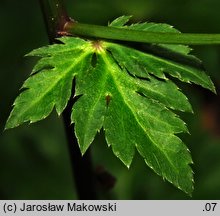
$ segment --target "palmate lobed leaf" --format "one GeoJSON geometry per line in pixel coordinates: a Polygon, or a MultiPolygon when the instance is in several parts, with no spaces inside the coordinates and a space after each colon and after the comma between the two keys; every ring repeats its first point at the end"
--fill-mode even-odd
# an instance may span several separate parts
{"type": "MultiPolygon", "coordinates": [[[[71,119],[75,126],[75,131],[82,154],[84,154],[94,139],[97,132],[104,128],[106,140],[116,156],[129,168],[136,150],[140,153],[147,165],[164,178],[185,192],[191,194],[193,190],[193,175],[190,165],[193,161],[187,148],[176,135],[182,132],[188,132],[186,125],[173,111],[175,110],[192,112],[192,108],[186,97],[171,80],[167,79],[167,74],[186,82],[192,82],[214,91],[214,86],[212,82],[202,69],[197,67],[172,60],[107,41],[94,41],[68,37],[58,39],[64,44],[57,44],[37,49],[31,52],[28,56],[37,56],[41,58],[35,66],[30,77],[25,82],[22,88],[25,89],[15,100],[13,109],[6,124],[6,128],[13,128],[25,122],[36,122],[48,116],[54,107],[60,115],[66,106],[71,95],[72,81],[76,77],[75,97],[81,96],[73,106],[71,119]]],[[[165,24],[143,23],[124,26],[129,20],[130,16],[122,16],[111,23],[111,27],[138,29],[144,31],[172,32],[178,31],[165,24]]],[[[162,45],[157,46],[167,49],[170,54],[178,54],[187,59],[198,63],[198,59],[188,54],[191,48],[181,45],[162,45]]]]}

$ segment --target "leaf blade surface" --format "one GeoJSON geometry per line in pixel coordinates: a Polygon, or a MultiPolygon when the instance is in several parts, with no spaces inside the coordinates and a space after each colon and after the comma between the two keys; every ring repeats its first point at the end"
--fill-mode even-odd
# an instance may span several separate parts
{"type": "MultiPolygon", "coordinates": [[[[192,108],[187,98],[170,78],[171,76],[187,83],[194,83],[215,92],[214,85],[201,66],[201,62],[195,57],[190,54],[190,47],[181,45],[160,45],[153,47],[157,52],[144,52],[131,47],[107,41],[99,41],[68,37],[59,38],[62,44],[56,44],[34,50],[28,55],[41,57],[33,69],[31,76],[27,79],[22,87],[24,91],[15,100],[13,109],[6,124],[6,128],[15,127],[25,122],[36,122],[48,116],[55,107],[59,116],[65,108],[71,96],[72,84],[74,78],[76,83],[74,97],[78,98],[72,109],[71,120],[75,125],[75,132],[81,152],[85,153],[95,138],[96,134],[103,128],[108,146],[112,147],[113,153],[129,168],[136,151],[141,155],[148,166],[161,176],[185,192],[191,194],[193,190],[193,173],[191,168],[192,160],[187,147],[177,135],[183,132],[188,132],[186,125],[174,111],[192,112],[192,108]],[[170,56],[179,56],[183,60],[172,59],[160,52],[165,49],[170,56]]],[[[179,31],[166,24],[144,23],[126,25],[131,16],[122,16],[109,25],[116,28],[128,28],[142,31],[180,33],[179,31]]]]}

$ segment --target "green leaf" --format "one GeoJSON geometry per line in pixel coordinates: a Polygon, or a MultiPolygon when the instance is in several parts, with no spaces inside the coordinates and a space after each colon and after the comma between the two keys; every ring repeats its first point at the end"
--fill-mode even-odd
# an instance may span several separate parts
{"type": "Polygon", "coordinates": [[[177,106],[174,98],[170,98],[169,92],[173,91],[174,97],[180,96],[179,99],[184,106],[189,107],[188,102],[184,96],[179,92],[174,84],[170,81],[159,81],[152,77],[152,81],[141,80],[131,76],[126,71],[121,69],[107,51],[106,53],[97,54],[97,62],[96,67],[86,73],[77,86],[77,95],[82,95],[73,107],[72,116],[72,120],[75,124],[76,135],[83,153],[86,151],[98,131],[103,127],[108,145],[112,147],[114,153],[125,165],[129,167],[132,161],[136,148],[140,153],[148,165],[156,172],[183,190],[189,193],[192,191],[192,177],[191,168],[187,165],[192,162],[188,151],[179,138],[174,133],[187,132],[185,124],[172,112],[163,104],[166,103],[169,107],[177,106]],[[165,86],[167,82],[169,87],[162,88],[156,92],[159,82],[165,86]],[[85,76],[90,81],[85,83],[85,76]]]}
{"type": "Polygon", "coordinates": [[[60,115],[66,106],[71,95],[72,81],[78,70],[79,71],[85,71],[90,63],[89,59],[92,54],[92,50],[87,46],[87,42],[81,39],[75,38],[62,38],[61,41],[66,44],[62,45],[53,45],[37,49],[28,54],[28,56],[37,56],[42,57],[34,68],[32,73],[36,73],[27,79],[21,89],[27,89],[18,96],[15,101],[13,110],[10,115],[6,125],[6,129],[18,126],[22,123],[29,121],[31,123],[38,121],[47,117],[51,112],[54,106],[58,114],[60,115]]]}
{"type": "Polygon", "coordinates": [[[150,54],[141,52],[125,46],[119,45],[116,46],[112,43],[107,43],[107,49],[111,52],[113,56],[120,66],[127,69],[131,74],[135,76],[144,78],[148,78],[149,74],[155,75],[157,77],[163,79],[167,79],[166,74],[170,75],[184,82],[190,83],[194,83],[202,86],[205,88],[209,89],[214,92],[215,92],[214,86],[211,80],[205,73],[205,72],[198,68],[185,64],[179,63],[169,59],[163,58],[150,54]]]}
{"type": "MultiPolygon", "coordinates": [[[[24,91],[15,100],[13,109],[6,124],[6,128],[15,127],[25,122],[35,122],[47,117],[54,107],[60,116],[66,106],[71,95],[72,84],[74,77],[76,81],[74,97],[80,97],[73,106],[71,119],[75,126],[75,132],[82,155],[89,147],[97,134],[103,127],[108,146],[111,146],[114,153],[126,166],[130,166],[136,150],[143,158],[148,166],[165,179],[190,195],[193,190],[193,173],[190,166],[192,160],[189,151],[177,135],[183,132],[188,132],[186,125],[174,112],[174,110],[192,112],[192,108],[185,96],[168,76],[172,76],[184,82],[195,83],[215,92],[213,83],[200,66],[200,61],[189,54],[190,48],[182,45],[159,45],[153,48],[158,54],[143,52],[127,46],[105,41],[84,40],[79,38],[64,37],[59,39],[64,44],[57,44],[37,49],[31,52],[28,56],[37,56],[41,58],[33,69],[32,74],[26,81],[22,87],[24,91]],[[181,60],[171,59],[162,53],[160,49],[165,49],[169,56],[181,57],[181,60]]],[[[139,29],[143,31],[167,32],[178,31],[165,24],[144,23],[124,26],[129,21],[130,16],[124,16],[113,21],[110,25],[115,27],[139,29]]]]}
{"type": "MultiPolygon", "coordinates": [[[[120,46],[115,47],[113,43],[112,47],[110,42],[108,45],[108,47],[111,52],[120,65],[121,66],[127,68],[132,68],[130,72],[142,77],[147,77],[147,73],[151,73],[160,78],[165,78],[165,73],[177,78],[184,82],[192,82],[196,84],[200,85],[211,90],[211,91],[215,92],[215,88],[210,78],[203,72],[201,68],[193,67],[190,65],[192,64],[199,64],[201,61],[194,56],[188,54],[192,50],[188,46],[182,45],[174,45],[160,44],[159,47],[165,48],[169,52],[169,56],[173,52],[181,55],[182,59],[189,59],[191,60],[191,64],[183,64],[170,60],[166,58],[161,58],[158,56],[152,55],[135,50],[128,47],[120,46]],[[137,67],[136,70],[132,69],[135,69],[130,66],[133,65],[133,67],[137,67]],[[145,71],[143,74],[143,69],[145,71]]],[[[122,16],[113,21],[109,26],[139,30],[153,32],[160,32],[177,33],[181,33],[175,29],[171,26],[167,24],[147,23],[143,23],[133,24],[129,26],[125,25],[128,21],[128,17],[122,16]],[[114,24],[116,21],[117,25],[114,24]]]]}

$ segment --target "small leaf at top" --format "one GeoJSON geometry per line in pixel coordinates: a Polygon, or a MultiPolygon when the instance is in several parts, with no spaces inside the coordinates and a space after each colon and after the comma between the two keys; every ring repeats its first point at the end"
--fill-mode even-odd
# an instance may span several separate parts
{"type": "Polygon", "coordinates": [[[114,27],[121,27],[125,25],[130,19],[132,16],[123,16],[119,17],[111,22],[109,25],[109,26],[114,27]]]}

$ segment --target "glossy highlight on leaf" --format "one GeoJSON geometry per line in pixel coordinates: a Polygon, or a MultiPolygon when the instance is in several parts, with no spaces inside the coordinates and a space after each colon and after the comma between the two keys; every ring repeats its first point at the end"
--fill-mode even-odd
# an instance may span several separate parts
{"type": "MultiPolygon", "coordinates": [[[[136,151],[142,156],[148,166],[161,176],[185,192],[191,194],[193,190],[193,173],[191,168],[192,160],[188,149],[177,135],[183,132],[188,132],[186,125],[173,111],[192,112],[192,108],[186,97],[169,77],[169,75],[184,82],[197,84],[215,92],[213,83],[200,67],[194,67],[195,62],[198,66],[199,60],[189,54],[191,48],[181,45],[165,45],[161,44],[156,47],[157,51],[164,49],[170,54],[179,55],[194,64],[185,64],[181,61],[177,61],[163,56],[145,52],[123,45],[107,41],[81,39],[76,37],[65,37],[58,39],[63,43],[43,47],[32,51],[28,56],[37,56],[41,58],[33,69],[32,74],[25,82],[23,86],[24,90],[15,100],[13,109],[6,124],[6,128],[13,128],[25,122],[35,122],[47,117],[55,107],[59,116],[65,108],[71,95],[72,84],[74,77],[76,81],[75,90],[75,97],[79,97],[72,109],[71,121],[75,124],[75,132],[82,154],[84,154],[93,141],[97,133],[103,128],[108,146],[112,147],[113,153],[129,168],[136,151]]],[[[167,32],[179,32],[166,24],[142,23],[125,26],[131,16],[122,16],[109,25],[116,28],[131,28],[144,31],[167,32]]]]}

